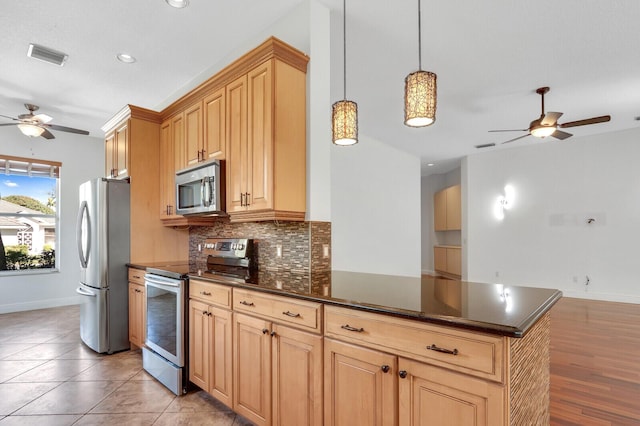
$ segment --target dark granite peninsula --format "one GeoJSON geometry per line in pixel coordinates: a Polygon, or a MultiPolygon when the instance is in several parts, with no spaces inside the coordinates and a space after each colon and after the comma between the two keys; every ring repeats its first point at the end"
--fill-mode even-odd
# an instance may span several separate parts
{"type": "Polygon", "coordinates": [[[195,270],[189,267],[189,381],[258,425],[284,424],[337,425],[342,424],[385,425],[435,424],[448,426],[465,425],[549,425],[549,377],[550,309],[562,297],[558,290],[465,282],[426,277],[416,278],[336,271],[306,273],[294,271],[257,271],[248,282],[227,282],[206,272],[195,270]]]}

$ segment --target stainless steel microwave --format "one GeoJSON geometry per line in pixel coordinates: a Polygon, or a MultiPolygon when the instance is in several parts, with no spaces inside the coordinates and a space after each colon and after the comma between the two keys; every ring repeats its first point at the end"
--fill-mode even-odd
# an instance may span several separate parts
{"type": "Polygon", "coordinates": [[[215,161],[209,162],[178,171],[175,178],[176,188],[176,213],[180,215],[193,215],[208,216],[225,215],[225,198],[224,193],[225,189],[224,168],[224,162],[215,161]]]}

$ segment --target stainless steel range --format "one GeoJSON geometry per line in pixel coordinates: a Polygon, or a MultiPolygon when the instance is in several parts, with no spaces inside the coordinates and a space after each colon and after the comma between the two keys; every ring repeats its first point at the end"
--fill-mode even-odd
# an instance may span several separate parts
{"type": "Polygon", "coordinates": [[[203,253],[208,254],[207,259],[206,270],[202,275],[208,278],[224,281],[250,283],[255,279],[255,273],[256,263],[254,257],[254,244],[253,239],[223,238],[206,239],[203,248],[203,253]]]}

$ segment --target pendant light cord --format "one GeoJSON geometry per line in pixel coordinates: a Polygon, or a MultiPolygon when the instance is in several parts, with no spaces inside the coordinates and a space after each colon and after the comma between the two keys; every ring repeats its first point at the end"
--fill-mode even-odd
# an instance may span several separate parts
{"type": "Polygon", "coordinates": [[[346,100],[346,63],[346,0],[343,0],[343,95],[343,99],[346,100]]]}
{"type": "Polygon", "coordinates": [[[418,43],[419,63],[419,68],[420,72],[422,70],[421,61],[421,9],[421,0],[418,0],[418,43]]]}

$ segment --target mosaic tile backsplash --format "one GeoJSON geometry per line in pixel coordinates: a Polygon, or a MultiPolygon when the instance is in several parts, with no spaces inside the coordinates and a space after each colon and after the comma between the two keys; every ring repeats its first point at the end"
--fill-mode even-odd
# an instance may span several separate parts
{"type": "Polygon", "coordinates": [[[202,244],[207,238],[249,238],[254,239],[254,257],[260,271],[289,271],[295,273],[310,274],[316,272],[327,271],[331,269],[331,222],[269,222],[231,223],[227,220],[220,220],[209,226],[198,226],[190,228],[189,235],[189,263],[193,264],[202,269],[206,269],[206,254],[198,251],[198,244],[202,244]],[[281,246],[282,256],[278,257],[278,246],[281,246]]]}

